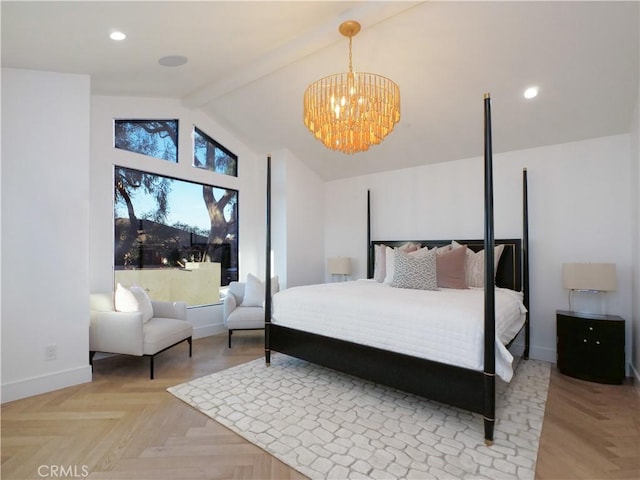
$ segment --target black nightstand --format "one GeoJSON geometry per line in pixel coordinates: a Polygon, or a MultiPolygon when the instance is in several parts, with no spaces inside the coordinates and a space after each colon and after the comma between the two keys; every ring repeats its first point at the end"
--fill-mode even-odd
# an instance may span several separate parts
{"type": "Polygon", "coordinates": [[[623,382],[625,374],[625,320],[617,315],[600,315],[557,310],[557,366],[562,373],[577,378],[601,383],[618,384],[623,382]]]}

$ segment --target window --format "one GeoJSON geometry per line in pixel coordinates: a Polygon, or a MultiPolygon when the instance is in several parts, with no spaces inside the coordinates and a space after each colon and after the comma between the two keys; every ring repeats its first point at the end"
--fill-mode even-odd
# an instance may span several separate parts
{"type": "Polygon", "coordinates": [[[114,120],[114,144],[115,148],[121,149],[177,163],[178,159],[178,119],[174,120],[114,120]]]}
{"type": "Polygon", "coordinates": [[[237,156],[196,127],[194,127],[193,135],[194,143],[194,151],[193,166],[213,171],[217,173],[233,176],[237,176],[237,156]]]}
{"type": "Polygon", "coordinates": [[[190,305],[219,303],[219,287],[238,279],[238,191],[214,186],[176,179],[142,171],[116,166],[114,170],[114,254],[115,282],[125,285],[137,284],[147,289],[151,298],[158,300],[184,300],[190,305]]]}

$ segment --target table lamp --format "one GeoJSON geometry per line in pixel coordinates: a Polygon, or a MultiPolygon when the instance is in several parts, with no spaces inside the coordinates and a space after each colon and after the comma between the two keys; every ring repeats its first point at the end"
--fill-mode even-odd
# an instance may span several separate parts
{"type": "Polygon", "coordinates": [[[347,277],[350,273],[350,257],[332,257],[327,259],[327,269],[329,274],[334,275],[342,276],[343,281],[346,281],[347,277]]]}
{"type": "MultiPolygon", "coordinates": [[[[572,304],[572,296],[576,293],[585,293],[589,295],[597,295],[600,297],[601,313],[605,314],[604,297],[603,293],[616,290],[617,286],[616,265],[613,263],[565,263],[563,266],[563,283],[565,288],[569,290],[569,309],[574,311],[575,307],[572,304]]],[[[594,312],[585,312],[588,313],[596,313],[594,312]]]]}

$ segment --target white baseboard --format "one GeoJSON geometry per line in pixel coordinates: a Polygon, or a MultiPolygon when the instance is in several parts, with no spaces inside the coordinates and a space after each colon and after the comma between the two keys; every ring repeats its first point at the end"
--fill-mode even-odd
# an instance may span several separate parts
{"type": "Polygon", "coordinates": [[[7,383],[1,385],[1,403],[4,403],[45,393],[80,384],[87,383],[92,381],[92,373],[91,368],[88,364],[85,366],[68,370],[51,373],[44,375],[7,383]]]}
{"type": "MultiPolygon", "coordinates": [[[[556,349],[543,348],[530,345],[529,357],[533,359],[538,360],[549,362],[555,364],[556,362],[556,349]]],[[[516,349],[513,351],[521,352],[524,348],[524,343],[519,343],[521,342],[517,341],[512,345],[512,349],[516,349]]]]}
{"type": "Polygon", "coordinates": [[[207,325],[198,327],[194,327],[193,334],[193,338],[196,339],[216,335],[224,333],[227,333],[227,328],[222,324],[211,324],[207,325]]]}
{"type": "Polygon", "coordinates": [[[637,393],[640,395],[640,372],[639,372],[634,368],[633,364],[629,364],[629,370],[631,379],[632,377],[633,384],[637,393]]]}
{"type": "Polygon", "coordinates": [[[538,347],[531,345],[530,348],[530,358],[543,361],[549,362],[556,365],[557,357],[555,349],[538,347]]]}
{"type": "Polygon", "coordinates": [[[227,329],[224,325],[223,318],[223,309],[222,304],[197,307],[187,308],[187,320],[193,325],[193,338],[196,339],[204,337],[226,333],[227,329]]]}

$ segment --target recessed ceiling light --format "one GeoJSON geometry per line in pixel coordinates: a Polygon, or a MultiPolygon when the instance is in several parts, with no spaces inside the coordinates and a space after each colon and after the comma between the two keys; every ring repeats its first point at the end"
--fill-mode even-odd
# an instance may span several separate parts
{"type": "Polygon", "coordinates": [[[531,99],[537,96],[539,90],[537,86],[533,86],[528,88],[527,88],[524,93],[524,97],[528,99],[531,99]]]}
{"type": "Polygon", "coordinates": [[[174,67],[180,66],[186,64],[188,60],[187,57],[180,55],[171,55],[160,58],[158,62],[161,66],[174,67]]]}
{"type": "Polygon", "coordinates": [[[117,31],[115,31],[110,34],[110,38],[113,40],[120,41],[125,39],[127,37],[126,36],[123,32],[117,31]]]}

